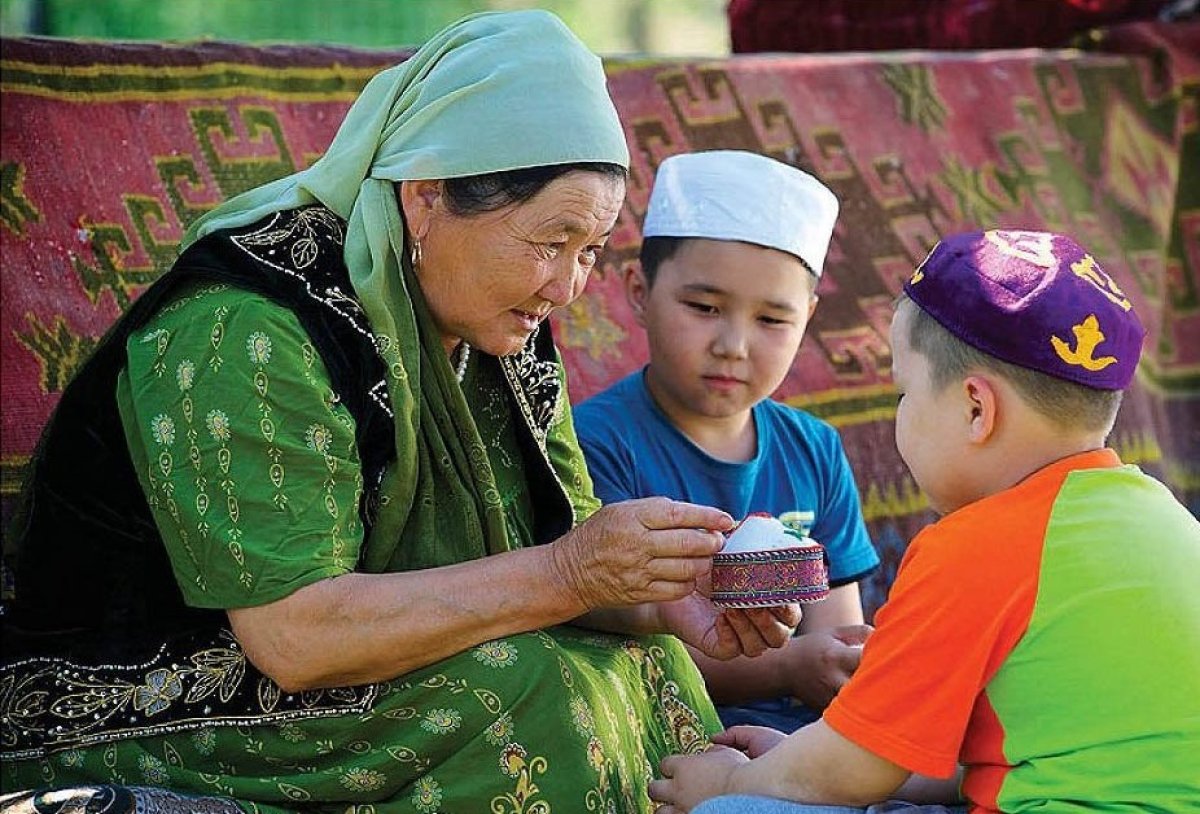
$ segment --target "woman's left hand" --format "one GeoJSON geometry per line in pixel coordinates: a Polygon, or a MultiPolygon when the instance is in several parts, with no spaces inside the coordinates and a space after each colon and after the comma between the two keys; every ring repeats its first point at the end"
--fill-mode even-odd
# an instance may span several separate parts
{"type": "Polygon", "coordinates": [[[800,622],[802,614],[799,604],[793,603],[771,608],[749,609],[722,609],[701,593],[696,592],[682,599],[658,604],[658,611],[663,628],[677,636],[686,643],[714,659],[727,660],[743,655],[758,656],[770,649],[786,645],[800,622]]]}

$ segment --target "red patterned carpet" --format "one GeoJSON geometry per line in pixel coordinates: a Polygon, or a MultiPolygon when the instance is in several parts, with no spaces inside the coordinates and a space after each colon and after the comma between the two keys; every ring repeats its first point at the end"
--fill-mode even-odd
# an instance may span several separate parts
{"type": "MultiPolygon", "coordinates": [[[[815,317],[796,364],[778,395],[838,425],[858,477],[871,530],[886,562],[866,595],[871,610],[880,603],[907,541],[931,516],[891,442],[894,403],[887,332],[891,303],[903,280],[940,235],[978,226],[1045,228],[1071,233],[1088,246],[1131,298],[1151,331],[1137,384],[1128,397],[1112,441],[1124,457],[1155,474],[1200,512],[1200,136],[1198,130],[1200,24],[1118,28],[1102,43],[1109,53],[1034,50],[948,54],[903,51],[875,55],[741,56],[709,61],[609,61],[611,89],[626,125],[634,163],[627,202],[599,274],[583,299],[557,318],[558,335],[571,371],[572,396],[576,402],[645,362],[645,342],[627,312],[620,286],[621,268],[636,261],[640,225],[656,165],[669,154],[722,147],[760,151],[811,170],[833,188],[844,204],[815,317]]],[[[0,205],[3,500],[6,514],[38,433],[72,371],[115,317],[172,259],[185,226],[223,198],[313,162],[328,143],[344,111],[370,75],[405,55],[322,47],[249,47],[215,42],[180,46],[4,39],[0,61],[0,205]]]]}

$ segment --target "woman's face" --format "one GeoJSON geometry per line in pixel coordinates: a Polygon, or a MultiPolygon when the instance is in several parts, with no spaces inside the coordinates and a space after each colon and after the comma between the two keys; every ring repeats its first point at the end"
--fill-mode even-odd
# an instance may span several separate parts
{"type": "Polygon", "coordinates": [[[420,242],[422,258],[418,278],[447,350],[453,349],[461,339],[491,355],[507,355],[519,352],[538,325],[552,310],[572,302],[580,295],[615,222],[625,194],[625,180],[587,171],[572,171],[552,181],[530,200],[491,212],[463,216],[450,213],[440,181],[403,182],[401,197],[410,231],[420,242]]]}

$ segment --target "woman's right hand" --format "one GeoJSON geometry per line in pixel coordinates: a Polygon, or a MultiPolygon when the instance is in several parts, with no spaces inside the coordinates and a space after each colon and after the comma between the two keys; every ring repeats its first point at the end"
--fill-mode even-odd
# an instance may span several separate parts
{"type": "Polygon", "coordinates": [[[558,579],[588,608],[617,607],[674,600],[690,595],[696,590],[697,580],[709,571],[712,557],[723,545],[723,533],[735,525],[729,514],[713,508],[656,497],[609,504],[553,543],[553,563],[558,579]]]}

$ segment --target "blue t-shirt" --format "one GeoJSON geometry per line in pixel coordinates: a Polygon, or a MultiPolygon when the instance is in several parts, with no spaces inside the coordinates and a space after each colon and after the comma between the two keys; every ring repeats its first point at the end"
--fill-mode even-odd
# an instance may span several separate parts
{"type": "Polygon", "coordinates": [[[654,402],[639,370],[577,406],[574,411],[575,426],[599,498],[605,503],[658,495],[719,508],[739,519],[752,512],[766,512],[807,533],[826,548],[830,565],[830,583],[834,586],[858,581],[879,565],[879,558],[867,535],[856,487],[841,441],[834,427],[800,410],[766,398],[752,409],[758,440],[758,452],[751,461],[735,463],[713,458],[679,431],[654,402]]]}

